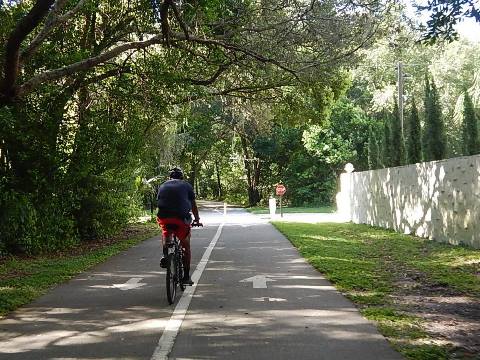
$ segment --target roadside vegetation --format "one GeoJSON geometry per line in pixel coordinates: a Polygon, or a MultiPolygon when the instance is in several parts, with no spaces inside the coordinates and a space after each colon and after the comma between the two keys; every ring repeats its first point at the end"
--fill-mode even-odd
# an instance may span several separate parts
{"type": "MultiPolygon", "coordinates": [[[[330,206],[326,205],[327,206],[309,207],[300,207],[286,206],[282,207],[283,213],[331,213],[335,212],[336,208],[334,206],[330,206]]],[[[262,206],[256,206],[254,207],[246,208],[247,211],[253,214],[269,214],[269,208],[262,206]]],[[[280,211],[280,208],[278,204],[277,205],[276,211],[277,215],[280,211]]]]}
{"type": "Polygon", "coordinates": [[[11,256],[0,259],[0,317],[46,293],[49,289],[102,262],[124,250],[148,238],[159,234],[157,225],[149,222],[142,224],[133,224],[119,234],[100,241],[86,243],[63,252],[54,253],[49,255],[30,257],[11,256]]]}
{"type": "Polygon", "coordinates": [[[50,0],[0,1],[0,255],[35,255],[59,251],[113,235],[126,226],[141,208],[154,208],[156,189],[172,166],[181,166],[199,198],[214,199],[247,206],[264,206],[280,181],[288,188],[284,202],[296,206],[329,204],[336,198],[338,175],[349,161],[357,171],[479,153],[478,111],[480,104],[480,44],[460,38],[449,43],[432,41],[437,38],[456,39],[452,26],[461,17],[474,17],[476,11],[464,0],[440,9],[449,9],[447,18],[437,16],[440,8],[431,4],[423,9],[433,17],[422,34],[399,1],[330,1],[272,0],[269,6],[255,1],[79,1],[50,0]],[[401,130],[395,83],[401,60],[405,74],[404,131],[401,130]],[[429,45],[419,39],[431,39],[429,45]]]}
{"type": "MultiPolygon", "coordinates": [[[[445,318],[452,323],[459,321],[458,314],[475,324],[479,319],[474,317],[479,308],[480,294],[480,251],[460,246],[452,246],[365,225],[345,224],[313,224],[274,222],[275,226],[297,247],[301,254],[342,292],[358,306],[365,317],[377,322],[379,331],[386,336],[396,349],[409,359],[438,359],[475,358],[480,350],[461,345],[463,339],[464,344],[468,344],[468,336],[476,336],[471,333],[453,342],[442,328],[445,318]],[[434,320],[421,314],[433,314],[444,316],[434,320]],[[449,304],[449,299],[453,299],[455,303],[449,304]]],[[[466,328],[457,324],[458,328],[466,328]]]]}

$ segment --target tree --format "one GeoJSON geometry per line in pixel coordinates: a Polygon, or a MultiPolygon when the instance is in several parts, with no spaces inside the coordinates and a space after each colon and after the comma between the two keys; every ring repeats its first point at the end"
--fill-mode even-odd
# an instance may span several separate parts
{"type": "MultiPolygon", "coordinates": [[[[178,65],[190,67],[189,73],[176,79],[188,84],[207,86],[225,79],[225,75],[233,69],[246,69],[253,64],[269,65],[270,81],[277,77],[276,84],[289,82],[302,74],[309,77],[320,69],[320,65],[332,61],[347,60],[360,45],[375,34],[376,16],[386,9],[380,2],[374,6],[367,1],[343,8],[333,3],[329,5],[316,1],[306,4],[301,1],[274,1],[271,7],[262,3],[216,2],[208,5],[202,2],[177,4],[173,1],[155,1],[155,9],[159,9],[161,33],[158,32],[149,2],[115,1],[90,2],[86,0],[80,0],[73,5],[64,0],[36,0],[30,8],[12,2],[7,5],[9,13],[15,13],[13,25],[5,39],[6,47],[0,58],[0,62],[3,66],[0,78],[0,104],[8,104],[22,98],[43,85],[50,83],[68,83],[81,74],[91,81],[99,81],[103,78],[113,76],[131,63],[139,50],[158,47],[165,49],[172,48],[172,53],[179,53],[178,65]],[[40,71],[27,71],[32,60],[43,51],[57,46],[62,47],[62,38],[66,35],[61,29],[77,34],[81,41],[88,38],[92,46],[81,53],[72,48],[63,50],[67,56],[57,63],[61,67],[51,68],[55,63],[50,63],[40,71]],[[183,62],[194,59],[204,64],[200,72],[183,62]],[[369,10],[368,17],[363,10],[367,5],[369,10]],[[337,37],[344,39],[341,43],[336,41],[337,37]],[[327,25],[329,31],[323,31],[327,25]]],[[[236,77],[224,82],[235,87],[245,83],[246,77],[236,77]]],[[[245,91],[253,88],[236,88],[228,91],[245,91]]],[[[263,82],[262,87],[273,85],[263,82]]]]}
{"type": "Polygon", "coordinates": [[[389,115],[384,113],[383,115],[384,119],[383,145],[382,147],[383,153],[383,165],[384,167],[388,167],[392,166],[393,163],[392,156],[393,151],[391,129],[391,120],[389,115]]]}
{"type": "Polygon", "coordinates": [[[473,18],[476,22],[480,22],[480,12],[478,0],[429,0],[427,5],[416,7],[421,11],[430,13],[430,18],[427,22],[427,25],[424,36],[424,40],[432,42],[436,41],[438,39],[445,39],[449,41],[457,39],[458,35],[455,27],[464,17],[473,18]]]}
{"type": "Polygon", "coordinates": [[[425,116],[425,125],[423,137],[424,141],[423,150],[424,148],[424,158],[426,161],[439,160],[444,159],[446,155],[446,141],[444,125],[442,117],[442,114],[439,102],[439,94],[432,78],[431,82],[427,74],[425,77],[425,96],[424,100],[425,116]]]}
{"type": "Polygon", "coordinates": [[[352,82],[353,86],[349,93],[349,98],[354,99],[355,103],[361,106],[367,114],[374,114],[386,110],[391,110],[392,106],[391,99],[396,91],[394,84],[396,80],[393,66],[400,58],[404,62],[405,72],[409,74],[404,84],[404,89],[409,98],[416,98],[421,119],[423,124],[423,100],[419,103],[418,99],[424,99],[424,80],[426,68],[434,79],[439,92],[439,102],[441,106],[444,122],[447,147],[447,156],[458,156],[463,154],[462,127],[463,117],[463,96],[465,87],[469,89],[469,93],[475,106],[480,104],[478,95],[480,91],[480,73],[478,65],[480,61],[480,43],[473,42],[463,39],[449,43],[442,42],[430,45],[418,42],[419,33],[406,23],[402,22],[399,28],[393,26],[394,34],[388,34],[375,42],[373,46],[364,52],[365,58],[359,67],[354,69],[352,82]]]}
{"type": "Polygon", "coordinates": [[[422,158],[422,150],[421,127],[416,103],[414,98],[412,104],[410,111],[409,121],[408,152],[407,150],[408,157],[408,163],[411,164],[421,162],[422,158]]]}
{"type": "Polygon", "coordinates": [[[180,126],[176,137],[182,145],[182,148],[180,160],[184,167],[184,170],[187,174],[187,180],[194,186],[195,186],[198,173],[203,162],[208,158],[215,143],[225,138],[228,130],[222,123],[221,118],[225,116],[222,110],[223,106],[219,99],[215,99],[207,102],[200,102],[193,104],[186,114],[186,118],[180,126]]]}
{"type": "Polygon", "coordinates": [[[464,155],[472,155],[480,153],[480,145],[478,129],[478,122],[474,107],[470,96],[465,89],[464,98],[463,127],[463,135],[464,151],[464,155]]]}
{"type": "Polygon", "coordinates": [[[359,171],[368,169],[368,142],[369,130],[372,126],[376,126],[376,120],[370,117],[359,107],[345,97],[341,97],[332,108],[330,118],[330,128],[343,139],[350,144],[353,157],[348,160],[355,165],[355,168],[359,171]]]}
{"type": "MultiPolygon", "coordinates": [[[[166,131],[186,103],[219,95],[251,99],[262,95],[271,99],[283,87],[323,80],[326,89],[341,69],[354,61],[357,50],[367,44],[375,33],[384,6],[372,6],[367,0],[343,7],[343,0],[330,3],[276,0],[269,2],[221,1],[154,1],[160,20],[153,16],[151,2],[142,0],[29,0],[3,2],[0,7],[0,68],[0,221],[3,239],[8,238],[14,248],[32,252],[57,248],[68,242],[108,235],[127,223],[137,203],[137,180],[153,170],[160,171],[159,161],[150,161],[156,135],[166,131]],[[23,211],[29,211],[31,222],[23,222],[23,211]],[[372,12],[364,12],[366,5],[372,12]]],[[[165,151],[173,153],[171,143],[167,141],[165,151]]]]}
{"type": "Polygon", "coordinates": [[[262,134],[270,131],[272,124],[272,116],[271,109],[257,102],[244,102],[235,110],[235,122],[233,126],[234,131],[238,134],[241,155],[239,159],[243,164],[246,178],[249,204],[249,206],[255,206],[260,202],[261,198],[260,188],[261,184],[261,178],[263,166],[263,162],[260,157],[257,138],[262,134]]]}
{"type": "Polygon", "coordinates": [[[378,143],[374,130],[371,126],[369,130],[368,145],[368,161],[369,169],[371,170],[378,169],[380,165],[380,159],[379,157],[380,155],[378,143]]]}

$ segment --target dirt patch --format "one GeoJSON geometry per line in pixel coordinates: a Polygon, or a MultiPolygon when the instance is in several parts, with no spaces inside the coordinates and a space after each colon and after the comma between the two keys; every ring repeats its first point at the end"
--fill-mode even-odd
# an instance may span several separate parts
{"type": "Polygon", "coordinates": [[[450,345],[453,349],[451,356],[455,359],[480,359],[480,302],[478,298],[467,296],[455,290],[445,286],[429,282],[423,273],[414,270],[400,271],[401,276],[395,283],[395,290],[393,296],[394,303],[406,313],[417,316],[423,319],[422,326],[431,338],[432,342],[450,345]]]}

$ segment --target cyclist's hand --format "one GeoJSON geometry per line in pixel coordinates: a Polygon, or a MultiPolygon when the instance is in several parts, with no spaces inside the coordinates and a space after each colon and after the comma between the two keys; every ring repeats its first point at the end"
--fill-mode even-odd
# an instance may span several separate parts
{"type": "Polygon", "coordinates": [[[192,227],[203,227],[203,224],[198,221],[200,220],[194,220],[192,224],[192,227]]]}

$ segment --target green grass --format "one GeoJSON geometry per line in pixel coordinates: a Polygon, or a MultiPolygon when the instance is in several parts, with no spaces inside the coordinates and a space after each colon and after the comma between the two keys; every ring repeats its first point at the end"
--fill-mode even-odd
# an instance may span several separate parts
{"type": "Polygon", "coordinates": [[[376,321],[380,332],[387,337],[398,350],[409,359],[448,359],[450,346],[432,345],[428,335],[423,331],[421,318],[406,314],[399,306],[392,303],[390,296],[399,291],[395,284],[401,274],[415,274],[423,285],[452,291],[480,299],[480,280],[478,276],[480,260],[480,251],[460,246],[452,246],[364,225],[346,224],[314,224],[274,222],[275,226],[288,237],[306,259],[334,283],[336,287],[359,306],[363,314],[369,319],[376,321]]]}
{"type": "Polygon", "coordinates": [[[158,227],[150,223],[132,225],[131,229],[135,229],[135,235],[119,237],[118,241],[100,246],[94,249],[79,249],[54,255],[31,258],[24,258],[12,257],[0,262],[0,317],[10,312],[44,294],[51,288],[100,263],[126,249],[148,238],[159,234],[158,227]]]}
{"type": "MultiPolygon", "coordinates": [[[[336,211],[335,206],[306,207],[287,207],[289,206],[281,208],[283,213],[332,213],[336,211]]],[[[245,209],[254,214],[269,214],[269,207],[251,207],[245,209]]],[[[280,208],[278,204],[277,205],[276,213],[279,214],[280,212],[280,208]]]]}

